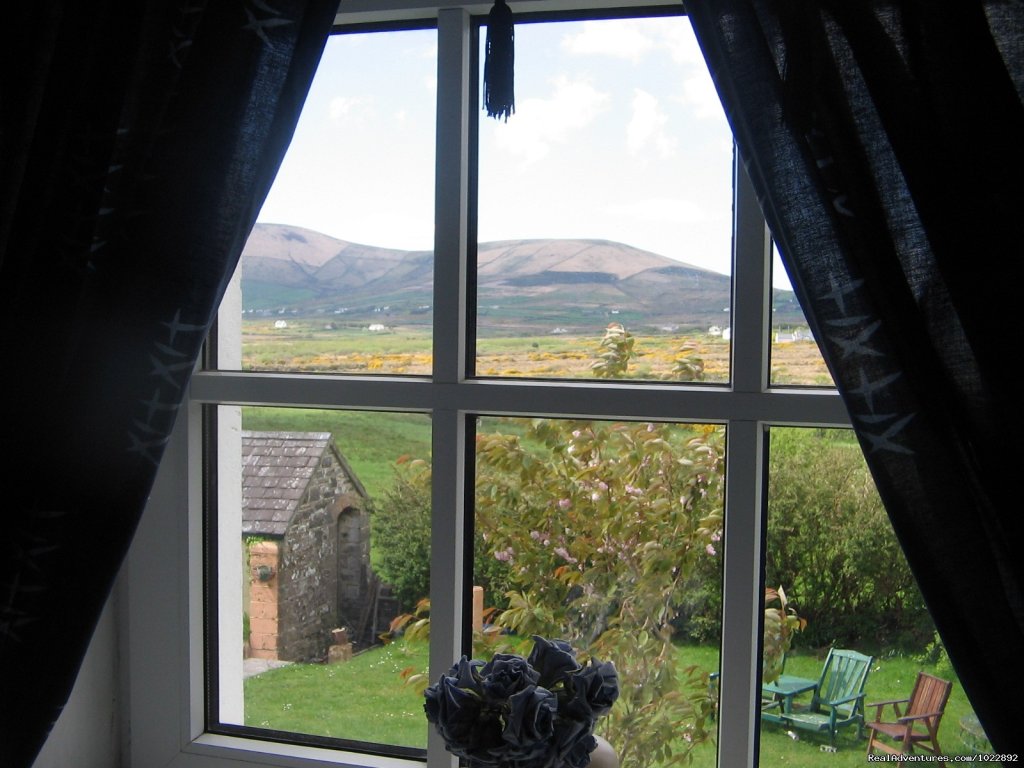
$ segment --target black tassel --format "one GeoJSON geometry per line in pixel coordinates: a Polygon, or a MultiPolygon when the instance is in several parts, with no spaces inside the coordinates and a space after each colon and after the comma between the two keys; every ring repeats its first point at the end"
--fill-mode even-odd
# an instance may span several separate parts
{"type": "Polygon", "coordinates": [[[504,0],[496,0],[488,16],[484,73],[484,105],[489,117],[502,118],[507,122],[508,117],[515,112],[514,95],[514,25],[511,10],[504,0]]]}

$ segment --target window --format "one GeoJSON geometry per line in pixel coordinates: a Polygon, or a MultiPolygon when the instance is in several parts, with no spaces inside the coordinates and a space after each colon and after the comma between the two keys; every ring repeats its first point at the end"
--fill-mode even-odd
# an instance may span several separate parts
{"type": "MultiPolygon", "coordinates": [[[[759,643],[764,458],[768,425],[846,426],[846,413],[835,391],[769,387],[771,248],[764,222],[739,162],[718,165],[729,196],[714,209],[722,231],[707,238],[732,254],[717,274],[731,276],[719,330],[729,329],[728,345],[720,346],[722,376],[703,382],[677,379],[654,367],[643,378],[552,375],[548,372],[488,370],[484,361],[506,337],[492,329],[488,306],[498,302],[484,292],[480,240],[553,236],[542,229],[525,235],[499,232],[502,205],[494,189],[502,183],[475,170],[491,167],[478,106],[477,16],[447,3],[432,20],[399,25],[394,39],[418,41],[436,35],[436,63],[421,65],[424,73],[436,72],[436,132],[433,156],[433,198],[414,197],[407,210],[433,209],[429,244],[397,242],[397,228],[385,223],[377,243],[394,251],[434,251],[430,280],[416,283],[423,292],[406,303],[369,302],[359,310],[397,318],[417,331],[393,332],[398,323],[359,317],[359,333],[345,323],[356,313],[348,304],[313,299],[309,313],[293,313],[266,291],[222,308],[214,361],[194,376],[187,413],[170,448],[129,568],[154,577],[131,581],[129,593],[134,764],[234,765],[403,765],[422,757],[421,746],[388,737],[246,722],[241,653],[243,574],[280,574],[281,564],[250,559],[265,552],[244,546],[243,519],[227,511],[240,506],[243,446],[257,433],[281,432],[273,418],[284,411],[309,415],[309,432],[322,432],[325,417],[369,431],[387,423],[418,424],[429,441],[431,466],[430,586],[431,606],[430,669],[444,670],[467,649],[473,604],[467,565],[472,550],[474,437],[501,419],[572,419],[606,423],[702,425],[725,437],[724,521],[719,552],[723,564],[718,761],[720,765],[752,765],[757,746],[759,643]],[[246,325],[233,322],[250,309],[262,336],[289,339],[299,363],[244,362],[246,325]],[[301,346],[333,335],[342,349],[345,333],[356,337],[395,364],[374,368],[357,359],[358,347],[342,363],[318,358],[318,348],[301,346]],[[429,369],[417,357],[424,348],[400,344],[428,340],[429,369]]],[[[664,150],[688,137],[666,132],[652,82],[648,89],[632,83],[635,111],[648,117],[633,130],[664,150]]],[[[676,3],[643,4],[646,23],[675,24],[671,50],[682,53],[689,28],[676,3]]],[[[591,347],[609,324],[639,322],[628,307],[604,298],[591,347]]],[[[624,195],[618,207],[660,216],[669,193],[624,195]]],[[[559,23],[556,16],[523,17],[519,45],[559,23]]],[[[425,755],[433,766],[452,762],[434,733],[427,735],[425,755]]],[[[295,300],[311,296],[300,275],[312,264],[291,259],[295,300]]],[[[337,117],[351,116],[359,105],[355,90],[333,104],[337,117]]],[[[337,538],[340,521],[359,507],[354,502],[328,511],[337,538]]],[[[389,104],[393,117],[414,94],[403,89],[389,104]]],[[[519,90],[520,112],[508,121],[528,120],[525,102],[532,95],[519,90]]],[[[591,276],[588,284],[600,297],[610,278],[591,276]]],[[[388,21],[422,4],[396,2],[388,21]]],[[[281,535],[268,528],[250,538],[260,545],[281,535]]],[[[347,40],[355,48],[384,40],[367,35],[347,40]]],[[[570,3],[565,17],[583,23],[578,3],[570,3]]],[[[578,238],[609,239],[603,231],[581,231],[578,238]]],[[[631,66],[627,55],[615,76],[625,78],[631,66]]],[[[594,16],[628,16],[602,8],[594,16]]],[[[651,327],[683,324],[662,318],[651,327]]],[[[414,141],[424,148],[424,125],[414,141]]],[[[413,259],[401,268],[423,267],[413,259]]]]}

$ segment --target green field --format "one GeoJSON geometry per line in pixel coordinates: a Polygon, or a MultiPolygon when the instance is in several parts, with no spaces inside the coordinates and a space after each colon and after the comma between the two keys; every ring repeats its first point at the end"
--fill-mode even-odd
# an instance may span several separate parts
{"type": "MultiPolygon", "coordinates": [[[[290,371],[429,376],[432,362],[430,330],[421,327],[391,328],[378,332],[368,331],[366,327],[322,320],[291,319],[285,328],[276,328],[273,320],[247,320],[243,325],[243,369],[263,371],[290,371]]],[[[491,376],[593,379],[590,365],[596,358],[604,328],[597,325],[591,335],[570,334],[523,336],[481,336],[477,342],[476,375],[491,376]]],[[[729,379],[729,340],[702,332],[660,333],[636,331],[638,357],[630,366],[630,379],[669,380],[673,362],[680,347],[687,342],[697,345],[695,354],[704,361],[706,383],[726,383],[729,379]]],[[[772,345],[772,383],[830,387],[832,380],[813,341],[800,341],[772,345]]]]}

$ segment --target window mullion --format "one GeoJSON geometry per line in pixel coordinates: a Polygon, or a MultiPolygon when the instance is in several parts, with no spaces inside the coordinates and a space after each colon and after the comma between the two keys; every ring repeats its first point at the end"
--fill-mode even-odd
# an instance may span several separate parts
{"type": "Polygon", "coordinates": [[[455,383],[463,380],[466,371],[468,298],[467,294],[469,193],[469,100],[471,68],[470,15],[463,10],[446,8],[438,15],[437,105],[435,188],[434,287],[433,316],[433,378],[437,383],[455,383]]]}
{"type": "MultiPolygon", "coordinates": [[[[462,653],[464,605],[463,573],[465,568],[466,536],[465,474],[466,466],[465,414],[456,411],[438,410],[432,414],[432,510],[430,591],[431,607],[429,667],[432,680],[447,670],[462,653]]],[[[434,728],[428,730],[428,768],[455,768],[455,758],[447,751],[443,740],[434,728]]]]}
{"type": "Polygon", "coordinates": [[[759,421],[729,422],[727,436],[726,481],[725,503],[723,601],[720,698],[719,766],[755,766],[758,722],[755,703],[759,694],[761,611],[761,541],[764,464],[764,427],[759,421]]]}
{"type": "MultiPolygon", "coordinates": [[[[720,704],[719,765],[753,766],[756,754],[755,701],[759,693],[759,642],[761,601],[761,533],[763,498],[764,429],[762,420],[730,419],[727,427],[722,646],[720,704]]],[[[770,248],[766,226],[749,178],[737,156],[734,166],[734,213],[731,377],[733,392],[758,395],[765,393],[769,361],[770,277],[770,248]]]]}
{"type": "MultiPolygon", "coordinates": [[[[459,385],[465,379],[468,337],[467,326],[468,305],[467,284],[469,237],[469,114],[471,79],[471,18],[463,9],[442,9],[438,15],[437,98],[433,328],[433,386],[459,385]]],[[[466,447],[465,412],[449,408],[435,408],[432,412],[432,513],[430,590],[431,604],[430,671],[432,678],[448,669],[461,653],[464,600],[463,578],[465,561],[466,515],[465,493],[466,447]]],[[[429,729],[427,749],[429,768],[454,768],[456,760],[445,748],[444,741],[434,729],[429,729]]]]}
{"type": "Polygon", "coordinates": [[[752,185],[738,155],[734,163],[734,245],[731,352],[731,379],[734,392],[761,393],[767,388],[770,348],[769,334],[770,320],[770,237],[752,185]]]}

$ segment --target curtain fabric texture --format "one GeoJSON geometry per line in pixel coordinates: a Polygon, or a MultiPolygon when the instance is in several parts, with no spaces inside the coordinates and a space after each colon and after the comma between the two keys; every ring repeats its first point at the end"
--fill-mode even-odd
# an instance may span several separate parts
{"type": "Polygon", "coordinates": [[[1017,352],[1019,294],[1024,284],[1019,220],[1024,207],[1024,3],[1000,1],[947,4],[918,0],[859,2],[844,0],[702,0],[686,6],[792,283],[846,404],[892,523],[966,692],[997,753],[1020,753],[1024,746],[1016,712],[1003,704],[1024,678],[1024,526],[1018,473],[1024,462],[1020,392],[1009,363],[1017,352]]]}
{"type": "Polygon", "coordinates": [[[9,327],[2,340],[6,395],[3,400],[2,461],[5,493],[0,595],[0,764],[9,768],[30,766],[69,694],[90,637],[135,529],[211,319],[288,143],[336,12],[337,0],[234,0],[216,3],[126,0],[106,2],[28,2],[8,7],[0,110],[0,301],[9,327]]]}

